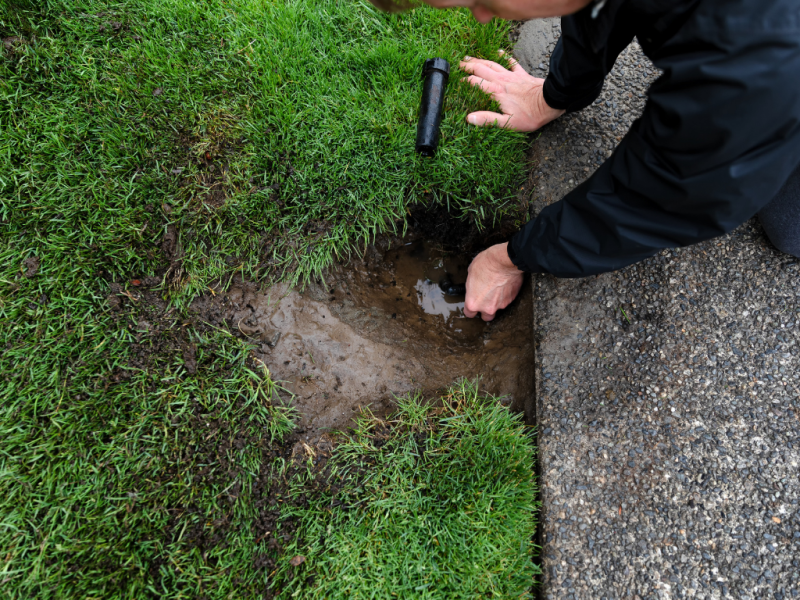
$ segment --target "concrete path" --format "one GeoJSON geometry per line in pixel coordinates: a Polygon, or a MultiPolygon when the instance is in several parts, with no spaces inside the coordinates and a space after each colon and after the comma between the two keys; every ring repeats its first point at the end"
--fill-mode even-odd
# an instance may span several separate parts
{"type": "MultiPolygon", "coordinates": [[[[773,249],[754,220],[727,236],[689,248],[670,251],[615,273],[579,280],[559,280],[545,275],[534,279],[537,346],[537,399],[543,514],[544,599],[693,598],[791,599],[800,597],[800,262],[773,249]]],[[[535,191],[531,200],[537,209],[558,199],[597,168],[642,109],[646,87],[657,74],[635,43],[622,54],[598,102],[580,113],[563,118],[544,129],[533,148],[535,191]]],[[[527,69],[549,64],[547,55],[558,32],[557,22],[526,23],[516,52],[527,69]]]]}

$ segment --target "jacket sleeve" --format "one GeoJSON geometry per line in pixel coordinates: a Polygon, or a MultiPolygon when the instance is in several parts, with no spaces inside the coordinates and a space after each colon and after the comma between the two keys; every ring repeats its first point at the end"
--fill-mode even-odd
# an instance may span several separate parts
{"type": "Polygon", "coordinates": [[[655,254],[661,249],[688,245],[722,235],[747,220],[772,199],[800,161],[800,37],[795,30],[780,36],[773,32],[746,36],[738,31],[728,37],[721,35],[714,43],[682,44],[678,52],[664,46],[654,62],[665,72],[650,88],[647,107],[609,159],[588,179],[561,200],[545,208],[509,242],[509,258],[524,271],[549,273],[561,277],[580,277],[615,270],[655,254]]]}
{"type": "Polygon", "coordinates": [[[606,75],[610,72],[619,53],[630,44],[634,36],[633,24],[625,11],[618,11],[623,0],[608,0],[601,11],[594,13],[591,4],[574,15],[561,18],[561,35],[551,55],[548,74],[543,87],[543,97],[548,106],[572,112],[582,109],[592,103],[600,94],[606,75]]]}

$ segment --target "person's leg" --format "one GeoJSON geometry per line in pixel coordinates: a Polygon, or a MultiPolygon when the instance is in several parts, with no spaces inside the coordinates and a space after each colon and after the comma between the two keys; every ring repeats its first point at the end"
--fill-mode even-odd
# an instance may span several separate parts
{"type": "Polygon", "coordinates": [[[759,212],[758,216],[768,238],[781,251],[796,257],[800,257],[800,166],[792,174],[773,200],[759,212]]]}

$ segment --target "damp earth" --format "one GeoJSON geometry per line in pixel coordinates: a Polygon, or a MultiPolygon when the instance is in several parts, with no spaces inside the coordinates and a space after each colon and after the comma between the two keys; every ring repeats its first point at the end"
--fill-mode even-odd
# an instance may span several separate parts
{"type": "Polygon", "coordinates": [[[364,256],[334,267],[302,290],[283,284],[265,288],[244,280],[233,284],[225,294],[203,296],[193,303],[193,312],[227,322],[231,331],[255,343],[254,359],[264,364],[300,413],[298,434],[313,441],[325,432],[347,429],[363,407],[382,417],[393,408],[396,397],[417,391],[429,396],[461,377],[480,378],[480,387],[531,420],[533,384],[532,296],[529,286],[524,286],[520,296],[490,323],[464,317],[464,298],[445,295],[439,284],[445,278],[458,285],[465,282],[472,253],[448,250],[421,237],[381,239],[367,249],[364,256]]]}

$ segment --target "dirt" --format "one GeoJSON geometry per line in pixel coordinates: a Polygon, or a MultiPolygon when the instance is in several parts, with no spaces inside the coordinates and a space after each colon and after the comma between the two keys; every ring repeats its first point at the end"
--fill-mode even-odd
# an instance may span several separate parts
{"type": "Polygon", "coordinates": [[[121,22],[115,21],[109,21],[98,26],[98,32],[102,33],[107,31],[110,32],[117,33],[122,30],[125,25],[121,22]]]}
{"type": "Polygon", "coordinates": [[[511,26],[508,35],[509,42],[512,44],[516,44],[520,37],[520,31],[525,21],[511,21],[511,26]]]}
{"type": "Polygon", "coordinates": [[[17,36],[10,36],[2,39],[4,49],[10,52],[14,50],[15,46],[20,45],[24,43],[24,41],[21,37],[17,36]]]}
{"type": "Polygon", "coordinates": [[[174,224],[169,224],[161,243],[161,250],[163,254],[169,262],[169,266],[164,276],[164,280],[168,283],[169,286],[175,288],[179,287],[183,276],[183,252],[180,244],[178,230],[174,224]]]}
{"type": "Polygon", "coordinates": [[[36,39],[34,35],[29,35],[27,38],[20,35],[13,35],[6,37],[0,36],[2,43],[2,49],[0,52],[0,57],[11,59],[8,64],[8,68],[15,69],[17,60],[24,56],[27,47],[35,43],[36,39]]]}
{"type": "Polygon", "coordinates": [[[22,264],[24,271],[23,275],[27,278],[31,278],[37,273],[40,266],[40,259],[34,255],[23,260],[22,264]]]}
{"type": "Polygon", "coordinates": [[[255,344],[254,360],[266,365],[300,412],[299,433],[312,442],[325,432],[345,429],[364,406],[380,417],[395,407],[395,397],[419,390],[428,397],[460,377],[480,378],[483,391],[504,397],[502,401],[529,416],[532,399],[532,300],[527,285],[518,299],[490,323],[463,317],[464,298],[447,297],[437,285],[446,272],[454,283],[464,283],[471,252],[447,251],[447,245],[427,241],[417,234],[406,238],[384,238],[368,249],[365,256],[334,268],[302,292],[284,284],[262,289],[253,283],[238,281],[225,293],[200,297],[191,307],[196,319],[208,318],[214,324],[226,323],[230,330],[255,344]]]}
{"type": "MultiPolygon", "coordinates": [[[[209,122],[204,131],[197,131],[192,133],[184,132],[178,137],[177,144],[187,152],[181,162],[170,170],[170,174],[178,176],[186,199],[195,209],[218,209],[224,206],[235,186],[231,180],[229,159],[240,150],[243,142],[237,139],[229,139],[227,133],[234,127],[235,119],[232,115],[222,112],[207,115],[209,122]]],[[[154,93],[163,94],[162,88],[158,88],[154,93]]]]}
{"type": "MultiPolygon", "coordinates": [[[[192,161],[196,166],[197,170],[194,177],[185,179],[181,184],[195,193],[194,201],[206,207],[218,209],[224,206],[230,192],[229,167],[225,154],[229,152],[229,148],[221,148],[212,155],[212,151],[208,150],[201,152],[199,156],[192,157],[192,161]]],[[[172,173],[180,175],[181,171],[174,169],[172,173]]]]}

